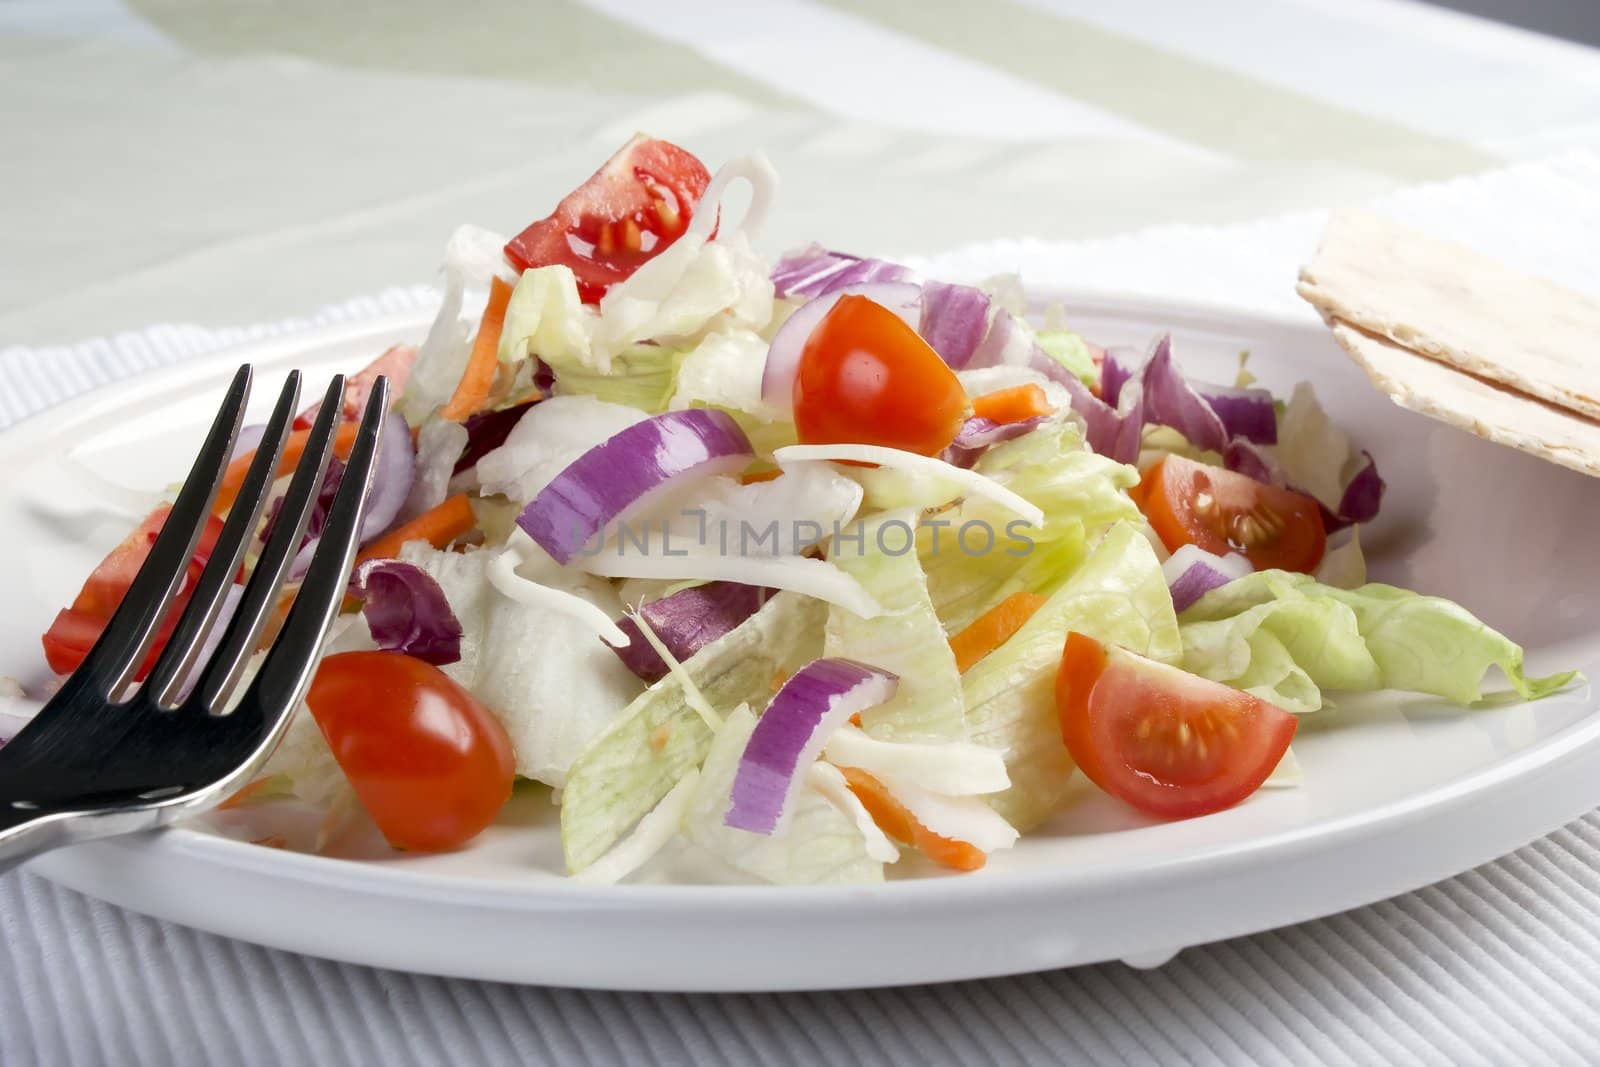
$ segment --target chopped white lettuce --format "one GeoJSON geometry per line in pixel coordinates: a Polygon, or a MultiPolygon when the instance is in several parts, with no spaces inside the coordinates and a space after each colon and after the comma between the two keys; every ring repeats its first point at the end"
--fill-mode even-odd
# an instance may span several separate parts
{"type": "Polygon", "coordinates": [[[1182,654],[1178,625],[1161,568],[1149,544],[1135,526],[1126,522],[1114,525],[1087,559],[1009,641],[969,669],[962,680],[971,741],[1004,752],[1012,787],[987,799],[1018,830],[1028,830],[1052,813],[1063,799],[1074,766],[1061,737],[1054,702],[1054,682],[1067,632],[1076,631],[1165,662],[1176,662],[1182,654]]]}
{"type": "Polygon", "coordinates": [[[730,328],[713,332],[684,355],[678,369],[675,391],[670,402],[671,409],[682,409],[695,406],[712,406],[753,415],[764,420],[780,419],[785,413],[773,410],[762,398],[761,387],[769,342],[750,328],[730,328]]]}
{"type": "Polygon", "coordinates": [[[787,464],[781,477],[744,484],[738,478],[725,476],[696,479],[679,489],[627,513],[631,538],[620,545],[622,551],[633,551],[636,545],[653,553],[664,548],[698,554],[773,556],[799,555],[818,545],[855,516],[864,498],[860,485],[828,464],[806,462],[787,464]]]}
{"type": "Polygon", "coordinates": [[[423,423],[417,437],[415,476],[410,490],[396,521],[406,522],[434,508],[446,499],[455,464],[461,457],[469,439],[468,431],[461,423],[435,418],[423,423]]]}
{"type": "Polygon", "coordinates": [[[808,784],[823,796],[852,821],[862,835],[867,854],[872,859],[885,864],[898,862],[900,856],[899,848],[877,824],[838,768],[824,760],[817,760],[808,770],[808,784]]]}
{"type": "Polygon", "coordinates": [[[1345,488],[1366,460],[1344,432],[1330,420],[1319,404],[1310,383],[1302,382],[1296,385],[1287,406],[1278,420],[1278,441],[1273,453],[1280,464],[1288,484],[1310,495],[1336,514],[1339,510],[1345,488]]]}
{"type": "MultiPolygon", "coordinates": [[[[501,553],[483,548],[463,553],[439,552],[419,542],[405,546],[401,557],[420,566],[438,581],[463,628],[463,660],[441,668],[470,690],[505,726],[515,749],[517,773],[560,788],[574,759],[619,717],[643,686],[589,626],[574,626],[567,609],[507,597],[497,589],[489,573],[501,553]]],[[[610,619],[622,613],[621,603],[608,583],[569,574],[561,594],[582,599],[610,619]]]]}
{"type": "Polygon", "coordinates": [[[1267,570],[1231,582],[1202,596],[1182,617],[1185,669],[1247,690],[1292,711],[1311,711],[1321,706],[1321,690],[1399,689],[1436,695],[1463,705],[1481,700],[1483,676],[1491,666],[1499,666],[1520,698],[1533,700],[1561,689],[1578,676],[1570,671],[1533,679],[1524,673],[1522,649],[1453,602],[1377,583],[1347,591],[1320,584],[1307,575],[1267,570]]]}
{"type": "Polygon", "coordinates": [[[681,556],[602,552],[596,555],[576,558],[575,563],[590,573],[615,578],[640,578],[664,580],[729,581],[790,591],[847,609],[869,619],[882,610],[856,579],[827,561],[803,556],[723,556],[714,552],[681,556]]]}
{"type": "Polygon", "coordinates": [[[552,611],[586,627],[600,639],[617,648],[625,647],[631,642],[608,612],[590,600],[576,594],[544,585],[517,571],[522,561],[521,542],[526,537],[525,533],[501,550],[489,566],[487,572],[490,582],[499,593],[526,606],[552,611]]]}
{"type": "Polygon", "coordinates": [[[1012,847],[1020,833],[993,807],[978,796],[950,796],[928,790],[910,781],[893,776],[886,777],[874,775],[889,793],[918,823],[938,836],[968,843],[985,853],[1012,847]]]}
{"type": "Polygon", "coordinates": [[[485,455],[477,464],[477,474],[485,494],[504,494],[519,505],[526,505],[551,481],[584,453],[647,417],[641,410],[584,396],[553,397],[534,406],[518,422],[501,447],[485,455]]]}
{"type": "Polygon", "coordinates": [[[774,457],[781,466],[796,461],[838,461],[873,464],[896,471],[915,479],[925,479],[932,485],[956,487],[956,494],[980,497],[997,505],[1025,523],[1037,526],[1043,525],[1044,515],[1041,509],[1015,492],[977,471],[959,468],[938,459],[889,447],[855,444],[801,444],[776,450],[774,457]]]}
{"type": "MultiPolygon", "coordinates": [[[[604,734],[596,738],[571,766],[562,795],[561,818],[563,848],[569,871],[581,870],[604,854],[685,775],[704,760],[713,733],[690,704],[680,681],[669,674],[633,700],[604,734]]],[[[792,593],[779,593],[741,625],[686,660],[683,667],[709,702],[721,712],[748,702],[764,707],[776,689],[779,678],[821,654],[821,634],[826,608],[820,601],[792,593]]]]}
{"type": "Polygon", "coordinates": [[[1315,578],[1322,584],[1342,589],[1354,589],[1367,584],[1367,568],[1360,538],[1360,525],[1353,525],[1343,543],[1329,548],[1316,571],[1315,578]]]}
{"type": "Polygon", "coordinates": [[[870,735],[890,741],[958,741],[966,736],[959,671],[928,595],[926,581],[915,549],[914,512],[895,512],[862,522],[860,544],[832,543],[831,562],[856,579],[881,608],[879,615],[867,619],[839,606],[829,610],[823,654],[849,658],[891,672],[900,679],[893,698],[861,712],[862,723],[870,735]],[[884,530],[885,524],[899,524],[904,530],[884,530]]]}
{"type": "Polygon", "coordinates": [[[639,822],[627,836],[597,861],[572,876],[575,881],[590,884],[615,884],[636,871],[651,859],[679,834],[699,782],[699,770],[690,770],[639,822]]]}
{"type": "Polygon", "coordinates": [[[846,884],[882,881],[884,864],[869,853],[867,839],[854,820],[814,787],[808,777],[801,782],[782,824],[772,834],[759,834],[725,825],[734,778],[758,718],[745,705],[732,710],[712,741],[684,824],[687,839],[744,873],[775,884],[846,884]]]}
{"type": "Polygon", "coordinates": [[[1138,521],[1140,512],[1126,491],[1139,483],[1138,470],[1089,450],[1079,426],[1074,422],[1058,422],[990,448],[975,462],[974,471],[990,478],[1038,507],[1046,517],[1042,532],[1034,531],[1034,538],[1048,538],[1052,528],[1064,522],[1079,522],[1092,536],[1118,520],[1138,521]]]}
{"type": "Polygon", "coordinates": [[[524,271],[514,288],[506,308],[497,353],[500,363],[517,366],[535,355],[556,371],[587,369],[603,373],[610,369],[609,352],[595,352],[591,339],[594,328],[594,312],[581,302],[574,273],[564,265],[551,265],[524,271]]]}
{"type": "Polygon", "coordinates": [[[467,364],[476,322],[461,318],[466,287],[486,287],[494,276],[508,276],[510,269],[503,256],[504,237],[478,227],[467,225],[457,228],[448,242],[442,268],[445,280],[443,301],[427,336],[420,347],[405,388],[396,406],[412,426],[419,426],[453,395],[467,364]]]}
{"type": "Polygon", "coordinates": [[[1272,789],[1283,788],[1296,788],[1304,782],[1304,773],[1293,748],[1288,747],[1273,771],[1262,784],[1262,788],[1272,789]]]}
{"type": "Polygon", "coordinates": [[[1009,787],[1010,783],[1003,756],[998,751],[962,741],[929,743],[878,740],[854,725],[846,724],[830,736],[824,750],[825,759],[838,766],[858,768],[882,780],[886,777],[908,782],[929,791],[950,796],[977,795],[999,792],[1009,787]]]}
{"type": "Polygon", "coordinates": [[[629,406],[651,414],[658,414],[666,410],[675,389],[675,381],[683,354],[681,350],[663,345],[637,344],[624,349],[613,357],[608,372],[602,373],[576,367],[557,371],[557,392],[561,395],[590,395],[607,402],[629,406]]]}

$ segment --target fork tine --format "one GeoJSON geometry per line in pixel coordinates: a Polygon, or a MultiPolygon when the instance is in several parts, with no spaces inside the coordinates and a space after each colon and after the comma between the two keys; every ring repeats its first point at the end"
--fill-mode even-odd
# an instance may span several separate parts
{"type": "Polygon", "coordinates": [[[251,688],[255,698],[244,705],[258,710],[291,709],[300,701],[316,667],[318,655],[330,625],[346,595],[352,563],[357,552],[366,499],[375,465],[388,403],[388,379],[380,375],[369,397],[357,439],[306,575],[279,636],[268,652],[251,688]]]}
{"type": "Polygon", "coordinates": [[[142,660],[186,572],[230,456],[250,390],[252,371],[248,364],[238,369],[205,441],[160,532],[116,612],[74,675],[108,698],[123,689],[142,660]]]}
{"type": "Polygon", "coordinates": [[[277,470],[285,439],[296,410],[301,382],[300,371],[294,370],[288,376],[212,554],[175,629],[145,686],[157,704],[166,707],[177,700],[179,688],[189,675],[201,649],[205,635],[214,625],[252,538],[268,495],[266,491],[277,470]]]}
{"type": "Polygon", "coordinates": [[[275,607],[287,572],[299,546],[322,482],[332,448],[334,428],[342,409],[344,377],[337,374],[329,385],[282,504],[272,532],[253,571],[242,598],[213,657],[204,670],[191,696],[198,695],[202,706],[219,711],[254,650],[264,626],[275,607]]]}

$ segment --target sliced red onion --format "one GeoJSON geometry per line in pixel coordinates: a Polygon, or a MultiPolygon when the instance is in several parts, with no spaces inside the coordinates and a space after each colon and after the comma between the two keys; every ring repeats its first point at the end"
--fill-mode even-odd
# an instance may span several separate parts
{"type": "Polygon", "coordinates": [[[605,527],[676,480],[689,475],[707,477],[740,469],[753,458],[752,446],[733,418],[720,410],[706,408],[664,413],[630,426],[580,456],[543,488],[517,519],[519,525],[558,562],[566,565],[605,527]]]}
{"type": "Polygon", "coordinates": [[[411,489],[415,475],[416,453],[409,425],[403,416],[392,411],[386,418],[363,515],[361,541],[366,544],[384,532],[394,523],[411,489]]]}
{"type": "Polygon", "coordinates": [[[1277,417],[1271,393],[1266,389],[1227,386],[1193,382],[1192,389],[1219,417],[1229,438],[1270,445],[1277,443],[1277,417]]]}
{"type": "MultiPolygon", "coordinates": [[[[767,589],[735,582],[715,581],[686,589],[646,604],[638,612],[666,648],[680,662],[686,661],[702,648],[734,629],[757,611],[771,592],[767,589]]],[[[628,638],[628,645],[612,648],[631,671],[651,685],[669,673],[668,665],[645,637],[632,617],[625,617],[616,623],[628,638]]]]}
{"type": "MultiPolygon", "coordinates": [[[[416,465],[415,446],[406,419],[397,412],[391,412],[386,418],[363,516],[361,531],[361,545],[369,544],[394,524],[412,488],[416,465]]],[[[345,469],[344,461],[331,456],[309,517],[303,542],[290,567],[289,580],[298,580],[307,572],[345,469]]],[[[281,505],[281,499],[275,503],[267,527],[268,535],[281,505]]]]}
{"type": "Polygon", "coordinates": [[[732,785],[730,806],[724,821],[727,826],[767,835],[775,831],[804,778],[804,771],[814,762],[832,733],[857,713],[892,699],[899,681],[893,674],[847,659],[827,658],[814,660],[791,676],[770,702],[747,743],[732,785]]]}
{"type": "Polygon", "coordinates": [[[842,296],[849,295],[864,296],[888,308],[914,328],[921,324],[921,287],[911,283],[890,282],[886,283],[854,284],[833,290],[804,304],[779,327],[770,344],[762,380],[762,399],[786,411],[792,406],[794,381],[805,345],[812,332],[842,296]]]}
{"type": "Polygon", "coordinates": [[[1364,463],[1346,485],[1336,514],[1337,528],[1370,521],[1378,514],[1386,484],[1379,475],[1375,461],[1371,454],[1363,450],[1364,463]]]}
{"type": "Polygon", "coordinates": [[[1107,403],[1113,406],[1118,405],[1122,386],[1137,374],[1141,365],[1137,351],[1129,346],[1116,346],[1105,349],[1101,367],[1101,381],[1100,396],[1107,403]]]}
{"type": "Polygon", "coordinates": [[[502,445],[520,420],[537,401],[529,401],[515,406],[496,411],[484,412],[468,417],[463,424],[468,433],[468,443],[454,466],[453,474],[459,474],[475,466],[482,457],[502,445]]]}
{"type": "Polygon", "coordinates": [[[1181,613],[1207,592],[1252,572],[1252,567],[1243,556],[1236,554],[1218,556],[1192,545],[1184,545],[1163,564],[1163,573],[1168,583],[1175,612],[1181,613]]]}
{"type": "Polygon", "coordinates": [[[1255,444],[1242,439],[1234,439],[1223,452],[1226,469],[1243,474],[1265,484],[1282,486],[1284,482],[1281,471],[1275,459],[1255,444]]]}
{"type": "Polygon", "coordinates": [[[1140,370],[1138,380],[1143,387],[1145,420],[1174,428],[1198,449],[1220,452],[1226,448],[1229,436],[1220,416],[1182,377],[1172,356],[1170,334],[1164,334],[1154,341],[1150,355],[1140,370]]]}
{"type": "Polygon", "coordinates": [[[990,419],[974,416],[966,420],[950,445],[941,456],[944,461],[961,468],[970,468],[989,446],[1022,436],[1048,421],[1049,416],[1040,416],[1009,423],[997,423],[990,419]]]}
{"type": "Polygon", "coordinates": [[[864,258],[845,253],[831,251],[814,244],[782,258],[770,273],[776,295],[782,297],[815,298],[835,291],[845,286],[881,282],[916,281],[916,274],[908,268],[888,261],[864,258]]]}
{"type": "Polygon", "coordinates": [[[923,285],[919,333],[952,369],[962,370],[970,363],[987,332],[990,297],[977,287],[930,281],[923,285]]]}
{"type": "Polygon", "coordinates": [[[400,560],[374,559],[360,565],[351,576],[348,595],[362,602],[361,609],[375,642],[381,650],[400,652],[439,666],[459,661],[463,629],[439,584],[421,568],[400,560]]]}

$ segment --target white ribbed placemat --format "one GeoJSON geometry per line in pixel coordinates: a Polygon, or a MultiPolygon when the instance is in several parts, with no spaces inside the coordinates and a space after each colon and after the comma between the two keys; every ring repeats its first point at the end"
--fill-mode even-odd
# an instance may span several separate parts
{"type": "MultiPolygon", "coordinates": [[[[1495,863],[1405,897],[1284,930],[1191,949],[1155,972],[1111,964],[1008,979],[905,989],[812,994],[689,996],[595,993],[434,979],[320,961],[239,943],[128,913],[20,873],[0,878],[0,1064],[560,1063],[1095,1062],[1486,1064],[1600,1062],[1600,1033],[1586,1023],[1600,1011],[1600,812],[1495,863]]],[[[1299,216],[1250,226],[1167,230],[1083,246],[990,245],[926,261],[936,271],[965,276],[1020,267],[1035,281],[1072,283],[1286,310],[1288,279],[1315,239],[1317,219],[1299,216]]],[[[1582,242],[1600,229],[1600,160],[1579,155],[1392,197],[1383,207],[1588,288],[1600,289],[1600,265],[1582,242]]],[[[169,326],[51,349],[0,348],[0,423],[7,423],[87,388],[255,336],[426,305],[425,291],[400,289],[324,310],[305,321],[229,332],[169,326]]]]}

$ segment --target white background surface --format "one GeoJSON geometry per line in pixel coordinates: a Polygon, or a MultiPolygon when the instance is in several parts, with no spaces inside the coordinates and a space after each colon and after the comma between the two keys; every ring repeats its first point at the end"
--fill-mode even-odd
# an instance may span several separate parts
{"type": "MultiPolygon", "coordinates": [[[[951,12],[929,4],[910,22],[890,0],[852,10],[793,0],[778,34],[758,15],[682,9],[703,34],[677,42],[640,10],[542,3],[539,17],[584,28],[566,64],[539,49],[579,31],[504,34],[504,55],[486,47],[502,5],[414,32],[413,3],[353,23],[293,0],[235,0],[206,14],[216,32],[197,34],[191,5],[16,1],[0,6],[0,140],[0,406],[6,419],[219,338],[196,329],[118,335],[159,321],[223,325],[304,316],[347,295],[427,282],[444,235],[460,220],[515,229],[637,127],[684,139],[711,161],[760,146],[785,174],[774,246],[816,237],[863,250],[919,254],[953,275],[1022,265],[1033,278],[1292,309],[1291,272],[1317,231],[1316,216],[1222,230],[1210,226],[1366,198],[1424,179],[1445,185],[1405,196],[1443,232],[1494,231],[1496,248],[1583,285],[1597,227],[1592,157],[1574,156],[1479,183],[1460,175],[1600,143],[1600,64],[1594,53],[1389,0],[1205,6],[1135,0],[1112,7],[1070,0],[1000,6],[1007,17],[950,30],[951,12]],[[845,93],[830,76],[835,36],[883,41],[868,82],[845,93]],[[796,71],[774,57],[799,41],[824,58],[796,71]],[[983,92],[993,124],[969,103],[983,92]],[[46,349],[103,334],[109,341],[46,349]],[[1075,40],[1095,47],[1063,60],[1075,40]]],[[[19,875],[0,879],[0,1063],[603,1062],[1017,1061],[1077,1057],[1107,1062],[1594,1062],[1600,1055],[1593,1021],[1600,998],[1600,819],[1592,816],[1497,863],[1407,897],[1284,931],[1190,951],[1156,973],[1114,965],[940,988],[793,996],[619,996],[433,980],[321,963],[148,921],[19,875]]]]}

